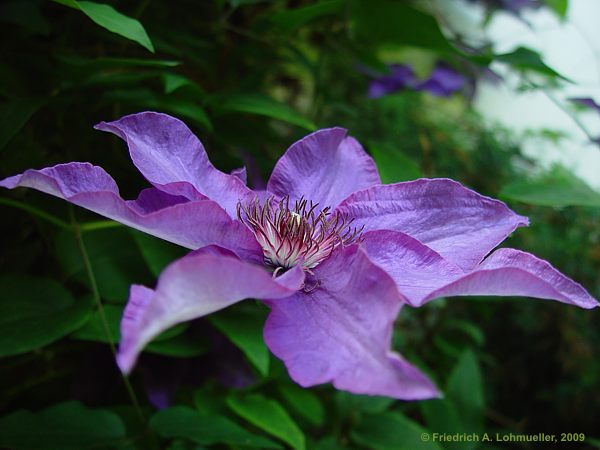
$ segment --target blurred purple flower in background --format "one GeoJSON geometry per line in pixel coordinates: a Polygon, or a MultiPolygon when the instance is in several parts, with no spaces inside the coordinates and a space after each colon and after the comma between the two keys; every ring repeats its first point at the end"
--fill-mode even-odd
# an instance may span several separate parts
{"type": "Polygon", "coordinates": [[[594,99],[590,98],[570,98],[569,100],[574,103],[588,108],[593,109],[600,113],[600,105],[596,103],[594,99]]]}
{"type": "Polygon", "coordinates": [[[278,161],[264,191],[251,191],[238,176],[221,172],[211,165],[201,143],[181,121],[163,114],[148,112],[97,125],[98,129],[114,133],[126,141],[134,164],[154,187],[144,190],[135,201],[122,200],[114,180],[101,168],[85,163],[72,163],[23,173],[0,182],[6,188],[22,186],[38,189],[195,251],[165,268],[154,290],[134,284],[122,321],[118,363],[123,372],[130,372],[144,346],[160,333],[178,323],[201,317],[248,298],[261,299],[272,309],[264,327],[264,339],[273,353],[283,360],[291,377],[303,387],[332,382],[336,388],[352,392],[414,400],[439,396],[436,386],[422,373],[390,348],[394,320],[404,305],[420,306],[436,298],[460,295],[518,295],[550,299],[588,309],[599,306],[584,288],[531,254],[508,248],[491,251],[518,227],[527,225],[529,220],[512,212],[503,202],[480,195],[449,179],[425,179],[382,186],[375,164],[358,143],[341,128],[319,130],[293,144],[278,161]]]}
{"type": "Polygon", "coordinates": [[[412,68],[408,65],[402,64],[393,64],[389,66],[390,70],[388,74],[377,76],[370,82],[368,94],[369,98],[377,98],[407,89],[411,90],[428,92],[432,95],[440,97],[447,97],[460,90],[466,85],[466,77],[461,74],[448,65],[442,62],[438,62],[428,78],[421,81],[417,79],[412,68]]]}
{"type": "MultiPolygon", "coordinates": [[[[594,110],[598,113],[600,113],[600,106],[594,99],[581,97],[582,98],[570,98],[569,101],[582,106],[589,109],[594,110]]],[[[595,144],[600,145],[600,136],[590,139],[595,144]]]]}
{"type": "Polygon", "coordinates": [[[542,6],[542,3],[538,0],[498,0],[494,1],[492,0],[492,3],[496,3],[497,7],[517,14],[521,13],[525,9],[536,9],[542,6]]]}
{"type": "Polygon", "coordinates": [[[412,88],[416,82],[416,78],[413,70],[409,65],[403,64],[392,64],[388,66],[389,68],[389,73],[384,75],[378,76],[370,82],[368,93],[369,98],[377,98],[409,88],[412,88]]]}
{"type": "Polygon", "coordinates": [[[518,16],[526,9],[536,9],[542,6],[542,3],[538,0],[468,0],[472,3],[480,3],[484,4],[487,8],[492,9],[497,9],[504,10],[508,12],[512,13],[518,16]]]}
{"type": "Polygon", "coordinates": [[[460,90],[465,86],[467,78],[446,64],[442,63],[438,63],[430,75],[429,78],[415,86],[415,90],[425,91],[435,96],[442,97],[447,97],[460,90]]]}

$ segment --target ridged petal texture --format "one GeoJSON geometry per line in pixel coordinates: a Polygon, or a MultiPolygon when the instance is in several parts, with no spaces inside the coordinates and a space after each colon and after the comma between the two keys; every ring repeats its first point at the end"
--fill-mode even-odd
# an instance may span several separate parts
{"type": "Polygon", "coordinates": [[[121,339],[117,361],[122,371],[126,373],[130,371],[143,347],[163,331],[179,323],[205,316],[247,298],[257,298],[276,299],[292,295],[303,285],[304,273],[299,266],[276,279],[260,266],[245,262],[223,250],[215,251],[211,249],[186,256],[169,265],[160,276],[155,291],[144,286],[132,285],[130,296],[121,324],[121,339]]]}
{"type": "Polygon", "coordinates": [[[582,286],[562,274],[548,263],[528,253],[508,248],[502,248],[493,252],[475,267],[469,270],[464,270],[409,235],[399,232],[386,230],[369,232],[364,235],[363,247],[372,261],[384,269],[394,280],[400,292],[410,305],[419,306],[438,297],[480,295],[505,296],[522,296],[553,300],[587,309],[597,307],[598,303],[582,286]]]}
{"type": "Polygon", "coordinates": [[[272,352],[284,361],[292,378],[304,387],[331,381],[337,388],[360,394],[381,395],[408,400],[431,398],[440,395],[433,383],[415,367],[390,350],[393,323],[402,305],[393,280],[372,262],[356,244],[336,252],[318,267],[317,277],[321,280],[320,286],[310,293],[300,292],[291,297],[268,303],[273,310],[268,317],[264,332],[265,339],[272,352]]]}

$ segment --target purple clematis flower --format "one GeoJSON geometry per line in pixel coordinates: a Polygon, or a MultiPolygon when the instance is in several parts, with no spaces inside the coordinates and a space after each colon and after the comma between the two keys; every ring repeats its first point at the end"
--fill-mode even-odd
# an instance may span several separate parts
{"type": "Polygon", "coordinates": [[[40,170],[29,170],[0,182],[5,187],[27,186],[49,193],[138,229],[195,250],[166,268],[154,289],[133,285],[123,319],[118,364],[124,373],[130,372],[144,346],[162,331],[178,323],[204,316],[247,298],[261,299],[272,309],[264,327],[264,337],[269,349],[285,363],[291,377],[303,387],[332,382],[336,388],[352,392],[413,400],[439,396],[436,386],[419,370],[389,348],[394,321],[403,305],[420,306],[438,297],[461,295],[518,295],[550,299],[585,308],[599,306],[584,288],[531,254],[507,248],[491,251],[518,227],[527,225],[527,219],[512,212],[504,203],[480,195],[449,179],[425,179],[382,186],[375,164],[358,143],[341,128],[324,129],[311,134],[292,145],[275,166],[265,191],[252,192],[239,177],[218,171],[211,165],[200,142],[181,121],[163,114],[148,112],[97,125],[97,129],[111,132],[126,140],[133,162],[153,187],[143,191],[135,201],[122,200],[114,180],[101,168],[85,163],[70,163],[40,170]]]}
{"type": "Polygon", "coordinates": [[[393,64],[389,66],[389,73],[376,77],[370,82],[368,94],[369,98],[377,98],[407,89],[427,92],[432,95],[440,97],[447,97],[460,90],[465,86],[467,81],[466,77],[458,72],[448,65],[442,62],[438,62],[428,78],[421,81],[417,79],[412,68],[408,65],[402,64],[393,64]]]}

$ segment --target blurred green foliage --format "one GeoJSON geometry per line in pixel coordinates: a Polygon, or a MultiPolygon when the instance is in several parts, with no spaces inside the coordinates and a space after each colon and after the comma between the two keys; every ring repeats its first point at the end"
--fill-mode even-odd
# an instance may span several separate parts
{"type": "MultiPolygon", "coordinates": [[[[260,335],[266,309],[250,301],[217,314],[200,326],[178,326],[151,343],[131,381],[138,405],[119,376],[106,336],[118,343],[118,322],[131,283],[152,285],[158,273],[185,250],[109,223],[94,215],[38,193],[20,190],[1,194],[2,232],[0,332],[0,448],[65,449],[109,448],[130,449],[273,448],[342,449],[499,448],[501,444],[423,442],[420,433],[499,433],[575,432],[598,437],[597,420],[600,415],[600,324],[598,315],[549,302],[492,298],[444,299],[420,309],[404,309],[397,323],[394,346],[429,373],[447,395],[441,400],[405,404],[385,398],[354,396],[323,385],[306,391],[291,383],[281,363],[269,355],[260,335]],[[147,398],[155,375],[177,387],[173,405],[157,413],[147,398]],[[221,384],[223,371],[236,374],[241,363],[250,381],[242,388],[221,384]],[[92,301],[96,294],[102,300],[102,310],[92,301]]],[[[420,2],[349,0],[305,1],[236,0],[96,3],[83,1],[8,0],[0,5],[0,58],[0,168],[2,176],[66,161],[88,161],[102,166],[116,178],[124,196],[131,198],[144,184],[119,140],[92,130],[93,123],[146,109],[160,110],[183,118],[202,140],[212,160],[222,171],[248,165],[251,184],[260,186],[287,145],[314,128],[343,125],[373,154],[387,183],[421,177],[451,177],[486,195],[505,198],[516,211],[530,217],[533,225],[509,238],[509,244],[544,257],[600,298],[600,240],[598,195],[562,169],[532,179],[535,163],[522,156],[518,141],[508,130],[486,128],[465,97],[433,98],[424,93],[404,92],[373,100],[366,97],[368,78],[357,67],[380,69],[387,63],[409,61],[418,68],[441,58],[472,75],[472,69],[498,59],[520,71],[540,73],[556,84],[561,77],[528,48],[498,56],[485,50],[473,55],[444,34],[433,13],[420,2]]],[[[564,16],[566,1],[551,1],[550,6],[564,16]]],[[[585,444],[568,442],[554,447],[583,448],[585,444]]]]}

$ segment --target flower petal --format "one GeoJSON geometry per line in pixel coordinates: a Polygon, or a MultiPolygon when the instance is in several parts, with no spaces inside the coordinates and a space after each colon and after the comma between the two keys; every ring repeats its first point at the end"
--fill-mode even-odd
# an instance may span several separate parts
{"type": "Polygon", "coordinates": [[[598,306],[598,302],[591,297],[582,286],[563,275],[548,263],[530,254],[512,249],[503,248],[495,251],[471,272],[466,273],[417,240],[403,233],[383,230],[365,233],[362,247],[373,262],[385,270],[396,283],[399,290],[406,298],[407,302],[413,306],[420,306],[429,301],[442,296],[485,295],[522,296],[551,299],[585,308],[592,308],[598,306]]]}
{"type": "Polygon", "coordinates": [[[189,202],[181,197],[150,190],[144,190],[136,201],[126,201],[121,198],[116,183],[102,168],[86,163],[69,163],[39,170],[28,170],[21,174],[0,181],[0,186],[11,189],[19,186],[32,188],[58,197],[134,228],[191,249],[213,244],[228,248],[243,258],[256,261],[262,261],[262,250],[250,230],[238,221],[231,219],[219,205],[209,200],[201,200],[189,202]]]}
{"type": "Polygon", "coordinates": [[[430,293],[423,301],[424,302],[443,296],[470,295],[486,295],[523,296],[553,300],[587,309],[598,307],[599,303],[579,284],[564,275],[554,268],[551,264],[528,253],[508,248],[502,248],[493,253],[474,271],[457,279],[430,293]]]}
{"type": "Polygon", "coordinates": [[[241,167],[235,169],[231,171],[231,175],[235,176],[236,177],[242,181],[245,186],[247,183],[247,171],[246,167],[241,167]]]}
{"type": "Polygon", "coordinates": [[[166,268],[159,278],[156,290],[136,285],[132,286],[129,301],[125,310],[121,324],[121,341],[117,358],[118,365],[124,373],[130,372],[140,352],[146,344],[163,331],[179,323],[204,316],[247,298],[262,298],[277,299],[293,295],[304,283],[304,273],[300,267],[290,270],[280,277],[274,278],[260,266],[250,264],[233,257],[212,252],[204,253],[200,252],[180,259],[166,268]]]}
{"type": "Polygon", "coordinates": [[[402,232],[386,230],[365,232],[361,245],[367,254],[370,260],[387,272],[395,282],[400,292],[412,306],[420,306],[425,297],[448,281],[453,280],[465,275],[464,271],[454,264],[446,260],[439,254],[416,239],[402,232]]]}
{"type": "Polygon", "coordinates": [[[113,133],[126,141],[133,162],[150,183],[162,190],[174,195],[182,195],[192,200],[197,199],[190,191],[190,187],[221,205],[231,216],[235,218],[237,202],[241,199],[252,194],[240,177],[221,172],[212,165],[200,141],[182,121],[168,115],[154,112],[144,112],[127,116],[113,122],[102,122],[96,125],[96,129],[113,133]]]}
{"type": "Polygon", "coordinates": [[[182,203],[186,203],[190,200],[183,196],[172,195],[155,188],[149,188],[141,191],[136,200],[126,202],[140,213],[148,213],[157,211],[165,208],[171,206],[182,203]]]}
{"type": "Polygon", "coordinates": [[[372,187],[355,193],[342,202],[336,210],[355,220],[354,225],[369,230],[385,229],[399,231],[410,235],[467,271],[476,266],[486,254],[501,242],[518,227],[528,225],[527,218],[517,215],[502,202],[481,195],[450,179],[420,179],[413,181],[372,187]]]}
{"type": "Polygon", "coordinates": [[[357,190],[381,183],[374,161],[366,154],[359,143],[352,137],[347,137],[347,130],[340,128],[332,128],[317,131],[294,143],[279,160],[275,166],[267,186],[267,191],[281,197],[289,195],[292,200],[304,197],[324,207],[329,206],[333,207],[346,197],[357,190]]]}
{"type": "Polygon", "coordinates": [[[379,268],[373,264],[358,246],[350,246],[337,251],[315,270],[321,286],[309,293],[300,292],[291,297],[268,303],[272,310],[267,320],[264,331],[265,341],[273,353],[284,361],[292,378],[298,383],[305,387],[332,381],[336,388],[360,394],[382,395],[409,400],[431,398],[439,395],[433,383],[417,369],[398,355],[390,351],[390,346],[393,322],[400,309],[402,303],[392,280],[379,268]]]}

